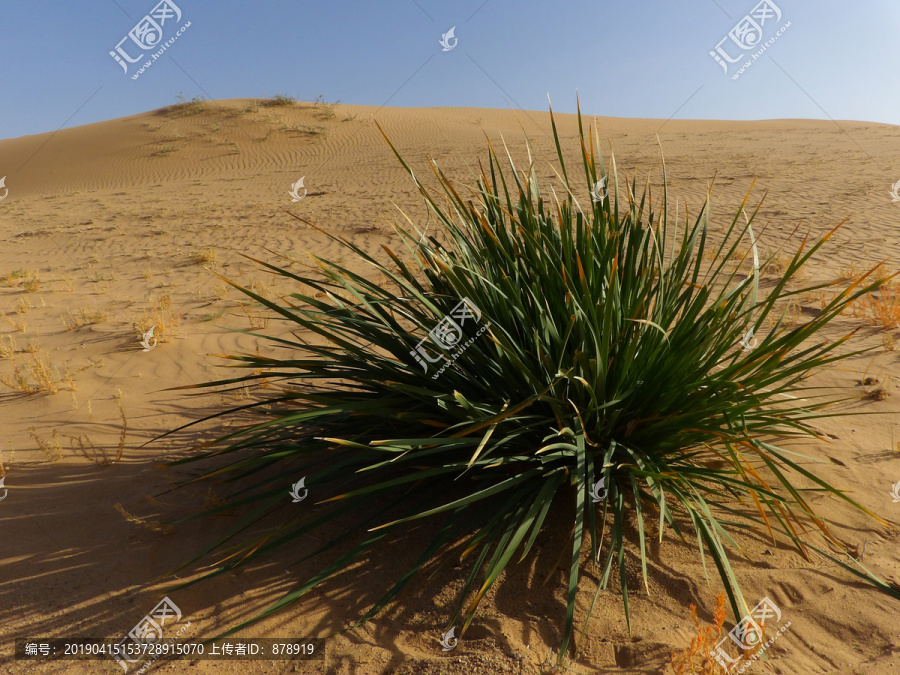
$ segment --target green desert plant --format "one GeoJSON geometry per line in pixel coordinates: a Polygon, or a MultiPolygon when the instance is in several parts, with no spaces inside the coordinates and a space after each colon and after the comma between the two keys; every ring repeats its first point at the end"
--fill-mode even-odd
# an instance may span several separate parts
{"type": "Polygon", "coordinates": [[[203,111],[206,107],[206,99],[202,96],[196,96],[188,100],[180,92],[176,99],[176,103],[161,110],[162,113],[169,114],[173,114],[181,116],[194,115],[203,111]]]}
{"type": "Polygon", "coordinates": [[[292,106],[296,104],[296,98],[285,94],[278,94],[270,99],[263,101],[261,105],[268,107],[277,107],[292,106]]]}
{"type": "Polygon", "coordinates": [[[313,587],[343,572],[386,537],[399,538],[418,519],[427,519],[434,535],[416,562],[354,625],[362,624],[383,609],[425,564],[464,549],[465,581],[449,628],[463,615],[463,634],[484,596],[509,564],[526,558],[544,528],[552,505],[570,514],[567,609],[559,643],[561,660],[572,642],[579,577],[593,567],[603,589],[616,578],[630,625],[625,551],[638,555],[647,592],[647,528],[696,538],[699,558],[713,561],[736,618],[749,611],[728,556],[733,550],[745,555],[736,532],[787,538],[804,557],[823,556],[896,598],[900,593],[857,563],[812,509],[807,496],[824,492],[884,522],[806,468],[807,458],[777,446],[792,437],[819,437],[810,422],[838,414],[830,405],[853,398],[824,393],[807,380],[814,370],[862,352],[841,349],[850,335],[827,341],[818,332],[848,304],[886,282],[873,271],[843,288],[808,322],[789,326],[778,318],[764,336],[760,328],[793,296],[842,283],[835,281],[789,292],[785,286],[834,231],[810,247],[800,246],[769,293],[761,294],[759,257],[746,197],[723,236],[712,237],[707,203],[695,221],[679,225],[664,186],[661,202],[618,175],[612,158],[607,172],[578,115],[583,185],[567,165],[552,110],[560,186],[548,200],[536,177],[530,148],[528,169],[520,172],[507,149],[508,170],[504,171],[493,144],[468,199],[433,162],[439,191],[426,188],[397,153],[441,227],[446,242],[398,228],[414,265],[387,247],[382,261],[338,236],[328,235],[373,269],[381,284],[336,263],[314,257],[325,280],[255,260],[298,290],[279,300],[227,282],[312,339],[268,337],[271,352],[228,356],[235,367],[255,372],[198,386],[239,389],[265,378],[274,388],[224,414],[260,414],[255,423],[206,444],[176,463],[208,460],[215,467],[208,472],[237,482],[225,508],[254,507],[247,517],[186,564],[222,554],[207,579],[284,546],[304,560],[346,541],[354,545],[240,628],[297,602],[313,587]],[[359,518],[309,555],[296,553],[300,537],[351,513],[359,518]],[[310,496],[305,510],[290,502],[290,486],[301,475],[310,496]],[[731,262],[740,244],[752,260],[751,272],[737,272],[731,262]],[[429,334],[450,350],[424,345],[429,334]],[[269,518],[281,510],[285,521],[273,526],[269,518]]]}

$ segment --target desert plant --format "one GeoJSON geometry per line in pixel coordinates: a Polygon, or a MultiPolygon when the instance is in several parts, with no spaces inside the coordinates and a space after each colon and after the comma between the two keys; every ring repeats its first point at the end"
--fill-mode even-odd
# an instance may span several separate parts
{"type": "Polygon", "coordinates": [[[170,342],[181,325],[181,316],[175,313],[170,295],[162,295],[157,299],[151,298],[152,308],[145,310],[143,315],[135,318],[133,323],[136,334],[143,336],[151,327],[155,327],[154,336],[159,343],[170,342]]]}
{"type": "Polygon", "coordinates": [[[6,273],[0,274],[0,283],[4,286],[25,286],[27,292],[31,292],[39,287],[40,282],[37,270],[27,269],[18,269],[6,273]]]}
{"type": "Polygon", "coordinates": [[[859,303],[861,311],[857,313],[868,322],[889,330],[900,326],[900,287],[896,284],[885,284],[877,295],[868,295],[862,298],[859,303]]]}
{"type": "Polygon", "coordinates": [[[229,289],[228,285],[222,282],[218,282],[213,289],[213,293],[215,297],[219,300],[224,300],[226,297],[229,289]]]}
{"type": "Polygon", "coordinates": [[[53,429],[50,436],[45,439],[38,434],[35,427],[31,427],[27,430],[35,441],[38,447],[51,461],[55,461],[61,459],[62,455],[62,447],[57,437],[57,430],[53,429]]]}
{"type": "Polygon", "coordinates": [[[93,307],[78,307],[74,312],[67,310],[68,318],[63,317],[64,326],[66,331],[70,331],[75,330],[86,325],[100,323],[108,320],[109,316],[108,311],[93,307]]]}
{"type": "Polygon", "coordinates": [[[327,134],[327,128],[320,125],[311,125],[297,124],[292,126],[284,125],[282,129],[290,133],[296,133],[301,135],[312,136],[323,134],[327,134]]]}
{"type": "Polygon", "coordinates": [[[0,337],[0,360],[8,360],[12,359],[18,350],[14,339],[10,336],[7,335],[0,337]]]}
{"type": "Polygon", "coordinates": [[[262,101],[262,105],[266,107],[277,107],[292,106],[296,104],[296,98],[285,94],[278,94],[270,99],[262,101]]]}
{"type": "Polygon", "coordinates": [[[585,567],[597,565],[598,594],[616,574],[630,627],[626,549],[638,555],[647,592],[647,520],[684,538],[693,529],[704,565],[711,557],[736,618],[748,612],[727,549],[743,552],[733,533],[752,531],[790,540],[807,559],[818,553],[897,598],[900,593],[850,559],[805,498],[809,492],[829,494],[878,519],[840,490],[822,480],[776,443],[791,437],[818,437],[810,421],[839,414],[827,406],[844,399],[823,393],[806,381],[814,370],[867,350],[841,350],[850,335],[829,342],[816,334],[849,303],[885,283],[874,270],[839,291],[816,317],[790,327],[780,320],[763,336],[759,329],[793,296],[842,283],[835,281],[788,292],[787,283],[838,228],[808,248],[802,243],[766,296],[759,291],[760,268],[747,196],[722,236],[713,241],[706,207],[680,230],[664,184],[661,202],[618,175],[613,158],[606,173],[578,117],[584,184],[579,187],[568,167],[551,110],[560,185],[547,202],[532,163],[520,173],[508,149],[506,173],[493,146],[468,199],[433,162],[441,197],[421,183],[392,147],[442,228],[441,239],[397,229],[415,263],[410,265],[388,247],[384,262],[338,236],[328,235],[389,283],[377,283],[339,264],[315,258],[324,280],[254,261],[300,289],[286,300],[270,299],[230,281],[233,286],[315,340],[268,337],[273,353],[225,357],[251,373],[189,387],[246,387],[263,376],[279,390],[232,408],[231,414],[260,413],[263,421],[209,442],[176,463],[211,459],[214,473],[238,481],[269,468],[275,476],[240,486],[228,499],[229,507],[253,505],[253,512],[187,564],[232,544],[207,579],[271,551],[347,514],[360,514],[354,525],[307,556],[316,555],[349,538],[357,544],[238,629],[293,604],[320,583],[344,570],[386,536],[400,537],[418,519],[430,518],[435,535],[418,560],[354,625],[377,615],[430,559],[459,549],[470,564],[450,627],[464,612],[463,635],[483,598],[509,563],[527,557],[553,504],[573,513],[569,543],[567,609],[560,642],[560,660],[571,644],[579,579],[585,567]],[[314,509],[297,509],[288,497],[290,483],[303,475],[314,509]],[[753,258],[752,271],[739,274],[729,262],[742,241],[753,258]],[[250,531],[250,525],[287,506],[284,525],[250,531]],[[750,350],[738,346],[751,327],[757,333],[750,350]],[[429,334],[452,351],[421,346],[429,334]],[[636,536],[627,539],[628,521],[636,523],[636,536]]]}
{"type": "Polygon", "coordinates": [[[13,389],[25,394],[33,394],[42,393],[55,394],[62,390],[75,391],[75,384],[70,373],[66,370],[65,376],[61,374],[58,368],[41,356],[36,348],[30,351],[33,363],[25,363],[25,370],[15,364],[12,376],[0,375],[0,382],[13,389]]]}
{"type": "Polygon", "coordinates": [[[214,267],[218,264],[218,254],[216,250],[210,247],[207,247],[203,249],[198,249],[193,252],[191,256],[194,263],[201,265],[206,265],[214,267]]]}
{"type": "Polygon", "coordinates": [[[176,97],[176,103],[161,110],[163,114],[170,115],[185,116],[198,114],[206,109],[206,99],[202,96],[196,96],[188,100],[180,92],[176,97]]]}
{"type": "Polygon", "coordinates": [[[247,317],[251,328],[255,329],[268,328],[270,317],[263,309],[255,305],[247,303],[247,304],[239,302],[239,306],[247,317]]]}
{"type": "Polygon", "coordinates": [[[721,635],[724,622],[726,615],[724,594],[719,594],[716,598],[716,604],[713,614],[713,625],[703,626],[698,616],[696,605],[691,604],[689,608],[696,633],[692,639],[690,645],[680,652],[672,652],[670,659],[670,664],[675,675],[727,675],[727,671],[713,658],[712,652],[721,635]]]}

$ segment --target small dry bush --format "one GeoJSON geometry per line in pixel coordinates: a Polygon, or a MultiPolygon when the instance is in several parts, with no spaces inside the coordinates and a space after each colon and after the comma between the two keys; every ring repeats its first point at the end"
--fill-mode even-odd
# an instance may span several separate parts
{"type": "Polygon", "coordinates": [[[139,335],[143,336],[150,328],[155,326],[154,336],[159,343],[171,341],[181,322],[181,317],[173,311],[171,296],[163,295],[158,299],[152,299],[152,307],[146,310],[143,315],[135,319],[134,326],[139,335]]]}
{"type": "Polygon", "coordinates": [[[854,281],[863,275],[863,271],[858,267],[858,263],[856,261],[852,261],[849,265],[842,266],[839,271],[839,279],[843,281],[854,281]]]}
{"type": "Polygon", "coordinates": [[[309,125],[300,124],[291,126],[284,125],[283,130],[299,134],[310,136],[314,136],[328,133],[327,132],[327,128],[321,125],[309,125]]]}
{"type": "Polygon", "coordinates": [[[713,615],[713,625],[704,627],[698,617],[696,605],[690,604],[691,617],[695,625],[696,633],[689,646],[680,652],[672,652],[670,662],[672,669],[676,675],[726,675],[727,671],[711,655],[717,643],[720,639],[726,614],[724,594],[719,594],[716,598],[716,605],[713,615]]]}
{"type": "Polygon", "coordinates": [[[23,368],[15,364],[12,376],[0,375],[0,382],[17,391],[27,394],[46,393],[55,394],[62,390],[67,391],[75,391],[75,385],[68,371],[63,376],[57,367],[46,361],[36,350],[31,352],[32,363],[25,363],[23,368]]]}
{"type": "Polygon", "coordinates": [[[272,98],[262,102],[263,107],[279,107],[292,106],[296,104],[296,98],[283,94],[278,94],[272,98]]]}
{"type": "Polygon", "coordinates": [[[95,307],[81,307],[74,310],[67,310],[68,317],[63,317],[64,326],[66,331],[70,331],[75,330],[86,325],[100,323],[108,320],[109,316],[106,311],[95,307]]]}
{"type": "Polygon", "coordinates": [[[62,448],[57,436],[57,432],[54,428],[49,438],[45,439],[41,438],[34,427],[30,427],[28,431],[37,444],[39,449],[52,461],[60,460],[62,456],[62,448]]]}
{"type": "Polygon", "coordinates": [[[900,283],[888,283],[883,286],[875,293],[860,298],[854,309],[854,315],[858,316],[868,322],[884,329],[893,329],[900,326],[900,283]]]}
{"type": "Polygon", "coordinates": [[[254,293],[262,297],[267,300],[271,300],[274,295],[274,288],[273,284],[264,280],[259,280],[255,279],[250,282],[249,289],[254,293]]]}
{"type": "Polygon", "coordinates": [[[27,322],[21,318],[17,319],[8,315],[4,312],[0,311],[0,316],[7,321],[12,328],[16,331],[20,332],[24,332],[27,326],[27,322]]]}
{"type": "Polygon", "coordinates": [[[213,293],[215,297],[219,300],[224,300],[228,293],[230,287],[222,282],[220,282],[213,287],[213,293]]]}
{"type": "Polygon", "coordinates": [[[195,251],[192,255],[194,263],[198,264],[207,265],[214,267],[218,261],[218,255],[216,251],[210,247],[206,247],[206,248],[195,251]]]}
{"type": "Polygon", "coordinates": [[[238,304],[249,320],[250,327],[256,329],[268,327],[270,316],[266,309],[262,306],[249,303],[238,302],[238,304]]]}
{"type": "Polygon", "coordinates": [[[163,108],[161,112],[167,115],[182,116],[195,115],[206,110],[206,99],[200,95],[188,100],[180,93],[176,98],[176,104],[163,108]]]}
{"type": "Polygon", "coordinates": [[[330,102],[326,102],[323,95],[319,95],[313,103],[313,106],[316,111],[317,116],[324,119],[333,119],[336,115],[336,108],[340,101],[330,102]]]}
{"type": "Polygon", "coordinates": [[[11,360],[17,351],[17,347],[14,339],[10,336],[0,337],[0,360],[11,360]]]}
{"type": "Polygon", "coordinates": [[[0,274],[0,285],[8,287],[18,287],[30,282],[32,283],[38,279],[38,274],[37,270],[27,269],[23,268],[0,274]]]}

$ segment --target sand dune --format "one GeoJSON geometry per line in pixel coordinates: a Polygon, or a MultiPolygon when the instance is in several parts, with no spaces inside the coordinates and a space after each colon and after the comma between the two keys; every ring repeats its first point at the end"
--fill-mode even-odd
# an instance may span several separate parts
{"type": "MultiPolygon", "coordinates": [[[[88,661],[32,665],[11,661],[14,638],[30,636],[122,636],[166,594],[159,577],[187,560],[200,544],[234,523],[235,513],[165,531],[153,523],[185,515],[223,494],[225,487],[205,484],[157,496],[188,472],[156,468],[217,430],[208,427],[143,444],[226,401],[234,404],[244,393],[193,398],[162,390],[222,376],[215,354],[256,350],[255,338],[225,330],[263,326],[267,319],[219,280],[213,271],[274,296],[289,291],[239,254],[274,260],[279,253],[308,265],[307,253],[340,260],[348,255],[321,233],[288,215],[287,210],[380,256],[381,245],[399,243],[391,225],[404,223],[397,206],[424,228],[427,218],[413,185],[380,134],[376,121],[425,183],[429,181],[428,157],[463,183],[485,155],[485,134],[497,146],[505,139],[521,168],[526,160],[523,131],[531,138],[538,176],[555,181],[548,113],[462,108],[399,109],[305,103],[273,107],[247,98],[180,105],[108,122],[0,142],[8,196],[0,204],[0,378],[0,453],[8,495],[0,504],[0,654],[3,673],[119,673],[114,665],[88,661]],[[167,329],[153,350],[141,351],[141,332],[160,319],[167,329]],[[307,195],[294,203],[288,191],[303,176],[307,195]]],[[[614,150],[619,171],[659,186],[662,154],[681,213],[696,213],[715,174],[713,218],[726,224],[756,178],[753,203],[768,191],[761,213],[764,251],[798,247],[802,235],[821,236],[847,217],[848,222],[810,268],[811,279],[831,280],[881,262],[900,267],[900,206],[889,195],[900,145],[900,128],[873,123],[778,120],[751,122],[636,120],[597,117],[601,144],[614,150]]],[[[444,654],[437,640],[461,581],[443,573],[412,586],[378,620],[328,642],[328,660],[295,663],[202,661],[164,666],[162,672],[221,673],[533,673],[558,644],[564,610],[565,573],[551,570],[566,529],[561,523],[529,561],[509,571],[458,648],[444,654]]],[[[737,573],[749,597],[769,596],[793,623],[765,663],[754,664],[751,673],[900,673],[897,603],[864,587],[838,568],[802,560],[784,545],[747,538],[748,559],[736,556],[737,573]]],[[[672,650],[686,646],[692,634],[687,605],[697,603],[708,621],[717,585],[706,585],[691,544],[668,540],[651,551],[651,595],[633,593],[630,636],[616,589],[602,592],[586,635],[584,654],[569,672],[662,673],[672,650]]],[[[892,523],[900,520],[900,503],[891,503],[890,488],[900,477],[900,427],[896,427],[898,352],[884,348],[818,378],[860,398],[849,409],[880,414],[821,422],[832,442],[804,447],[826,461],[817,470],[892,523]],[[862,398],[880,385],[887,398],[862,398]]],[[[395,576],[411,553],[389,545],[353,573],[313,592],[302,605],[243,632],[249,636],[315,636],[350,620],[395,576]]],[[[178,603],[191,623],[184,637],[206,637],[251,615],[316,568],[304,564],[285,571],[277,555],[267,564],[178,592],[178,603]]],[[[866,566],[900,584],[898,534],[814,497],[843,540],[859,544],[866,566]]],[[[898,335],[847,315],[835,324],[835,336],[859,327],[858,346],[889,344],[898,335]]],[[[573,159],[578,148],[575,116],[561,114],[558,121],[573,159]]],[[[578,610],[585,614],[596,580],[589,577],[578,610]]],[[[818,299],[804,296],[795,311],[816,311],[818,299]]]]}

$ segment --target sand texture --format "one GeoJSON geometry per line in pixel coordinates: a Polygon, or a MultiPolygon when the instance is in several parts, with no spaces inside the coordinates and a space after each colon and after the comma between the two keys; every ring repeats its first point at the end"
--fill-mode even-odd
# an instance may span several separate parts
{"type": "MultiPolygon", "coordinates": [[[[158,524],[215,504],[231,488],[210,481],[167,492],[196,469],[159,467],[236,422],[200,426],[151,442],[159,435],[226,404],[234,406],[251,395],[243,391],[197,397],[165,389],[225,376],[216,354],[256,351],[259,339],[227,328],[278,333],[286,329],[216,277],[217,273],[273,298],[294,290],[239,254],[279,263],[277,253],[294,258],[298,269],[312,269],[308,252],[367,271],[345,251],[287,210],[384,258],[381,246],[399,247],[392,225],[406,223],[397,206],[423,229],[428,221],[417,190],[380,135],[375,119],[423,181],[430,184],[429,157],[458,182],[467,183],[486,153],[485,135],[500,149],[502,137],[524,169],[524,133],[531,138],[539,179],[556,184],[548,113],[459,108],[399,109],[304,103],[278,107],[239,99],[177,106],[107,122],[0,142],[8,195],[0,206],[0,452],[8,495],[0,504],[0,673],[119,673],[113,662],[13,662],[13,639],[31,636],[122,636],[169,591],[163,577],[240,518],[233,512],[167,527],[158,524]],[[157,320],[166,325],[155,349],[143,351],[140,332],[157,320]],[[303,176],[306,196],[294,203],[288,191],[303,176]]],[[[890,201],[892,159],[900,155],[900,128],[875,123],[786,120],[748,122],[599,119],[601,147],[614,150],[620,175],[659,186],[664,156],[672,203],[695,215],[715,174],[712,219],[721,230],[756,180],[751,205],[768,192],[759,215],[764,250],[790,256],[807,233],[816,238],[849,218],[807,270],[804,282],[851,277],[879,261],[900,268],[900,204],[890,201]]],[[[413,582],[375,621],[327,641],[324,661],[181,661],[160,666],[159,672],[218,673],[450,674],[537,673],[558,647],[565,613],[566,570],[556,564],[571,527],[560,512],[528,560],[507,569],[457,648],[443,653],[438,640],[464,581],[449,560],[413,582]]],[[[832,565],[802,559],[784,542],[749,535],[741,539],[747,555],[732,558],[746,597],[775,601],[792,626],[749,673],[900,673],[899,605],[832,565]]],[[[805,442],[796,449],[819,458],[813,469],[893,524],[900,520],[900,506],[889,493],[900,477],[900,426],[895,425],[900,367],[892,341],[899,334],[848,313],[829,326],[827,338],[858,330],[853,344],[880,348],[815,377],[852,397],[845,410],[878,414],[821,421],[816,425],[830,442],[805,442]]],[[[687,606],[695,602],[706,622],[721,586],[714,568],[707,585],[695,543],[671,537],[649,545],[650,595],[643,592],[637,557],[630,560],[632,629],[629,635],[616,585],[600,593],[574,673],[663,673],[672,650],[685,647],[694,633],[687,606]]],[[[417,528],[406,543],[387,542],[346,574],[312,591],[302,603],[242,632],[247,636],[313,637],[346,625],[398,577],[427,541],[428,528],[417,528]]],[[[321,560],[291,565],[315,538],[244,569],[172,594],[190,624],[182,638],[209,637],[251,616],[322,567],[321,560]]],[[[900,534],[815,494],[811,500],[841,539],[858,548],[865,565],[886,580],[900,584],[900,534]]],[[[578,162],[576,117],[559,115],[567,155],[578,162]]],[[[588,573],[582,583],[576,622],[585,615],[599,577],[588,573]]],[[[821,297],[804,295],[791,310],[794,321],[819,310],[821,297]]]]}

